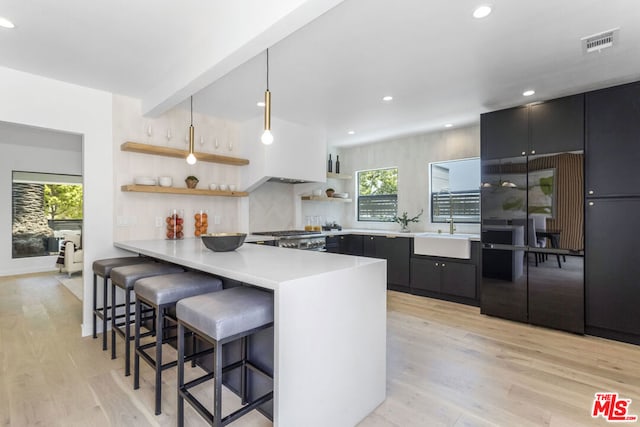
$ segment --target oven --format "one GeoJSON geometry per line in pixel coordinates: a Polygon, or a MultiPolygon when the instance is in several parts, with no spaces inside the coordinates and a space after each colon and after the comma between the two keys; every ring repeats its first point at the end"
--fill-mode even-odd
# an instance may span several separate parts
{"type": "Polygon", "coordinates": [[[300,230],[283,230],[281,231],[276,231],[254,232],[253,235],[259,235],[272,236],[276,238],[276,246],[286,248],[319,251],[326,251],[326,237],[319,232],[306,231],[300,230]]]}

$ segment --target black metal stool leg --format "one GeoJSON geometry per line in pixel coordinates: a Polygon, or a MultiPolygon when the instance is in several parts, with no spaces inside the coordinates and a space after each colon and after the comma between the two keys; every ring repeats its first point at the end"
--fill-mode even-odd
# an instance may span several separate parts
{"type": "Polygon", "coordinates": [[[181,393],[181,391],[184,385],[184,365],[185,329],[183,325],[179,323],[177,329],[177,351],[178,355],[177,374],[177,423],[178,427],[184,427],[184,399],[181,393]]]}
{"type": "Polygon", "coordinates": [[[164,309],[159,306],[156,310],[156,333],[155,378],[155,414],[158,415],[161,413],[161,395],[162,383],[161,379],[162,369],[162,352],[164,325],[164,309]]]}
{"type": "Polygon", "coordinates": [[[116,327],[117,329],[116,322],[116,303],[115,305],[116,297],[116,287],[112,280],[111,291],[111,302],[112,300],[111,309],[111,322],[112,326],[111,331],[111,359],[116,359],[116,327]]]}
{"type": "MultiPolygon", "coordinates": [[[[137,349],[140,345],[141,316],[141,303],[136,297],[135,306],[135,317],[134,340],[134,349],[137,349]]],[[[140,367],[140,357],[137,351],[134,351],[134,390],[139,389],[140,367]]]]}
{"type": "Polygon", "coordinates": [[[94,339],[97,338],[97,318],[96,314],[97,306],[97,277],[95,273],[93,275],[93,335],[92,335],[94,339]]]}
{"type": "Polygon", "coordinates": [[[108,278],[104,276],[103,285],[103,310],[102,308],[103,320],[102,324],[103,326],[103,351],[107,351],[107,333],[108,309],[110,304],[108,304],[108,278]]]}
{"type": "Polygon", "coordinates": [[[130,305],[131,301],[131,291],[125,289],[125,319],[124,323],[125,347],[125,376],[130,376],[130,358],[131,346],[130,339],[131,341],[130,330],[130,321],[131,309],[130,305]]]}
{"type": "Polygon", "coordinates": [[[214,382],[215,380],[214,389],[214,401],[213,424],[216,427],[220,427],[222,424],[222,413],[221,415],[222,407],[222,395],[221,397],[222,389],[222,345],[217,343],[214,350],[215,363],[214,370],[214,382]]]}

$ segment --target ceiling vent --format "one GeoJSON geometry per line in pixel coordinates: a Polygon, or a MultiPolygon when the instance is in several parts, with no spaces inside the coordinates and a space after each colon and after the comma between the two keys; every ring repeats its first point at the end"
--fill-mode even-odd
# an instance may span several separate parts
{"type": "Polygon", "coordinates": [[[598,33],[590,36],[584,37],[581,39],[582,45],[583,54],[595,52],[599,52],[604,49],[612,47],[616,43],[618,39],[619,27],[614,29],[598,33]]]}

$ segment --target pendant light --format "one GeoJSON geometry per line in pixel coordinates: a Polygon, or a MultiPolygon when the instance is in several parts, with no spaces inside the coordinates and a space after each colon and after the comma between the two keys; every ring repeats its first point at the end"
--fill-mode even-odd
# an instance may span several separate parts
{"type": "Polygon", "coordinates": [[[193,115],[193,95],[190,98],[191,110],[190,117],[191,117],[190,121],[189,134],[189,153],[186,160],[189,165],[194,165],[197,160],[194,154],[194,138],[193,115]]]}
{"type": "Polygon", "coordinates": [[[267,48],[266,53],[266,79],[265,104],[264,127],[264,131],[261,137],[261,140],[264,145],[268,145],[272,144],[274,139],[272,134],[270,130],[270,120],[271,116],[270,112],[271,108],[271,94],[269,90],[269,51],[267,48]]]}

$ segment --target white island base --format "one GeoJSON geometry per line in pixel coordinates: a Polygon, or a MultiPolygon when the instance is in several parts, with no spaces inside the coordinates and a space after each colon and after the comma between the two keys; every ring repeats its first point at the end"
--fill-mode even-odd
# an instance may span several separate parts
{"type": "Polygon", "coordinates": [[[199,239],[186,239],[179,241],[160,240],[115,242],[116,247],[273,291],[275,308],[274,337],[274,425],[281,427],[342,426],[354,426],[374,410],[386,397],[386,260],[247,244],[232,252],[215,253],[205,248],[199,239]]]}

